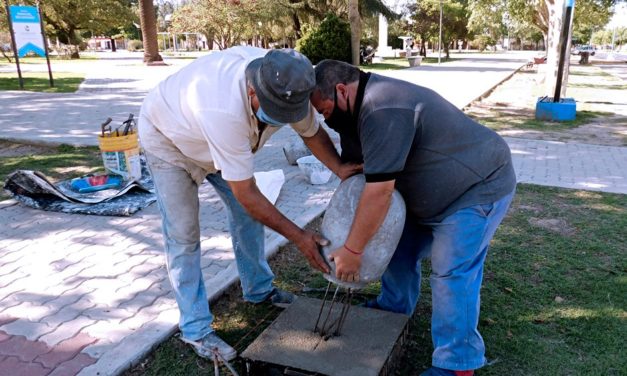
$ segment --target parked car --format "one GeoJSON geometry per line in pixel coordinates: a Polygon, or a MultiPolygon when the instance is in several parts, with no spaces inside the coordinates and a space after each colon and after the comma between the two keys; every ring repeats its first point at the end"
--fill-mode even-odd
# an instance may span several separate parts
{"type": "Polygon", "coordinates": [[[572,52],[575,55],[579,55],[583,52],[589,53],[590,57],[595,55],[595,50],[594,46],[590,45],[578,45],[577,47],[576,45],[572,52]]]}

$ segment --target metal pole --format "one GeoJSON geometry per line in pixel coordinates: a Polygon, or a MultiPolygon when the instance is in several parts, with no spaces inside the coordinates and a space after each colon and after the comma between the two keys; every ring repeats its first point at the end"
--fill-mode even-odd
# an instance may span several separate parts
{"type": "Polygon", "coordinates": [[[48,69],[49,77],[50,87],[54,87],[54,82],[52,74],[49,56],[48,49],[47,41],[45,36],[43,20],[43,16],[41,11],[40,2],[41,1],[37,0],[37,6],[40,19],[40,25],[45,55],[48,69]]]}
{"type": "Polygon", "coordinates": [[[19,85],[20,89],[24,89],[24,85],[19,61],[19,56],[15,39],[14,32],[11,20],[9,6],[7,0],[4,0],[8,23],[9,27],[9,31],[11,36],[11,41],[17,68],[19,85]]]}
{"type": "Polygon", "coordinates": [[[566,7],[565,18],[564,16],[561,38],[560,54],[559,59],[555,91],[553,100],[554,104],[560,102],[561,91],[563,75],[563,71],[566,57],[568,53],[567,48],[570,36],[570,27],[571,17],[573,9],[574,4],[574,0],[566,0],[566,7]]]}
{"type": "Polygon", "coordinates": [[[439,37],[438,56],[438,65],[440,64],[441,60],[442,39],[442,17],[443,9],[442,0],[440,0],[440,10],[439,29],[439,37]]]}

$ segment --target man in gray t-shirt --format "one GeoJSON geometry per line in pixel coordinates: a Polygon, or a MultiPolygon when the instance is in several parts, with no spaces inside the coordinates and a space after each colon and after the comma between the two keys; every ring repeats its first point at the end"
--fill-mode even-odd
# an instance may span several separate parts
{"type": "Polygon", "coordinates": [[[368,303],[371,307],[408,314],[414,311],[420,291],[420,259],[431,256],[431,283],[433,304],[432,335],[434,346],[432,365],[423,375],[469,375],[486,363],[484,342],[477,329],[479,314],[479,295],[485,259],[489,243],[508,208],[514,193],[516,182],[508,145],[496,133],[477,123],[432,90],[406,82],[373,74],[367,74],[348,64],[326,59],[316,66],[316,86],[311,98],[312,103],[325,118],[328,125],[340,134],[343,162],[362,163],[366,181],[351,230],[344,244],[332,253],[339,279],[349,282],[359,280],[360,254],[387,214],[393,190],[398,189],[407,205],[407,218],[403,234],[392,260],[382,278],[382,291],[376,300],[368,303]]]}

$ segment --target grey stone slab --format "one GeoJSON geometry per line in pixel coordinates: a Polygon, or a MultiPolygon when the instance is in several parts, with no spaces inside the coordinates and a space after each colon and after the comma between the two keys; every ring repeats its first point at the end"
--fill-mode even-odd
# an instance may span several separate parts
{"type": "MultiPolygon", "coordinates": [[[[409,317],[405,315],[353,306],[349,312],[341,334],[326,341],[313,331],[322,300],[300,297],[291,305],[240,355],[249,361],[268,363],[324,375],[343,376],[375,376],[380,374],[408,322],[409,317]]],[[[339,307],[334,307],[333,315],[339,314],[339,307]]]]}

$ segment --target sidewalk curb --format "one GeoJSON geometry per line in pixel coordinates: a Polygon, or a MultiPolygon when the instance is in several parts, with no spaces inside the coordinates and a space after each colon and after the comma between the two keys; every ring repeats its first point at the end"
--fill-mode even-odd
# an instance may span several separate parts
{"type": "Polygon", "coordinates": [[[478,101],[487,97],[500,85],[511,78],[511,77],[522,70],[527,64],[528,63],[524,63],[517,69],[498,82],[492,87],[465,105],[463,106],[461,110],[464,111],[470,107],[474,102],[478,101]]]}

